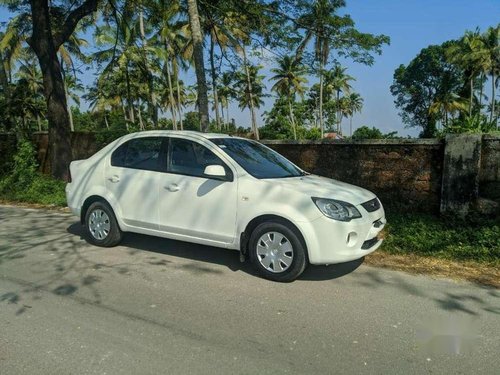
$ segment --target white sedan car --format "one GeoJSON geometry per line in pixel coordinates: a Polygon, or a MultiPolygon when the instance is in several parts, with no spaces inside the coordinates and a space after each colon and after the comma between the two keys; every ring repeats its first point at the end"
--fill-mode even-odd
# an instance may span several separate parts
{"type": "Polygon", "coordinates": [[[116,140],[86,160],[73,161],[70,166],[71,182],[66,185],[67,202],[72,212],[79,217],[88,232],[88,238],[94,245],[110,247],[119,244],[124,232],[133,232],[237,250],[243,259],[248,256],[262,277],[278,281],[292,281],[302,273],[308,264],[329,264],[345,262],[360,258],[377,249],[383,241],[378,236],[386,221],[382,205],[374,194],[360,187],[307,173],[273,150],[255,141],[226,135],[181,131],[150,131],[130,134],[116,140]]]}

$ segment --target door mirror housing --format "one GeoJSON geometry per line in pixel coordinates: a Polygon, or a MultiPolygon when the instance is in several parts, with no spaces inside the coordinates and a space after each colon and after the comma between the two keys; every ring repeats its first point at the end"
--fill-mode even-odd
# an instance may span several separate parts
{"type": "Polygon", "coordinates": [[[215,178],[222,179],[226,178],[226,172],[223,166],[219,165],[209,165],[205,167],[204,171],[204,175],[215,178]]]}

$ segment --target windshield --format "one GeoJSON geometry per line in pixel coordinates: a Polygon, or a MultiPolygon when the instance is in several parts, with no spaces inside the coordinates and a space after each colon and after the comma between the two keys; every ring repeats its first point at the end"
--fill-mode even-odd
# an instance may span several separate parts
{"type": "Polygon", "coordinates": [[[302,171],[281,155],[257,142],[248,140],[233,138],[218,138],[210,140],[219,147],[238,163],[243,169],[253,176],[260,179],[294,177],[305,175],[302,171]]]}

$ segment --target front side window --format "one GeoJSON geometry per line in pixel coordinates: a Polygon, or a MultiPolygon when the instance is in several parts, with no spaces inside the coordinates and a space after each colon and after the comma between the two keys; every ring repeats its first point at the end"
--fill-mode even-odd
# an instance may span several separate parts
{"type": "Polygon", "coordinates": [[[280,154],[268,148],[257,142],[253,141],[235,138],[217,138],[211,140],[234,160],[244,169],[253,176],[260,179],[273,178],[297,177],[306,174],[280,154]]]}
{"type": "Polygon", "coordinates": [[[228,177],[232,176],[232,172],[223,162],[219,157],[206,147],[196,142],[180,138],[170,138],[170,141],[168,149],[169,154],[167,171],[171,173],[181,174],[198,177],[205,177],[204,172],[207,165],[220,165],[224,167],[228,177]]]}
{"type": "Polygon", "coordinates": [[[113,166],[146,170],[159,171],[160,163],[159,164],[161,146],[163,139],[162,137],[144,137],[133,139],[123,144],[114,151],[111,157],[111,165],[113,166]]]}

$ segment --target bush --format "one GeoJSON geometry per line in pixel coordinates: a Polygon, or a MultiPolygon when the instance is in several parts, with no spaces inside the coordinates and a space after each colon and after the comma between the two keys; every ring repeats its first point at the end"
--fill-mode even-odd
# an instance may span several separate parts
{"type": "Polygon", "coordinates": [[[0,199],[15,201],[48,205],[66,206],[65,189],[65,182],[53,179],[48,176],[40,174],[37,170],[38,166],[36,161],[34,147],[29,141],[23,140],[19,142],[17,151],[14,157],[13,167],[10,174],[0,179],[0,199]]]}

